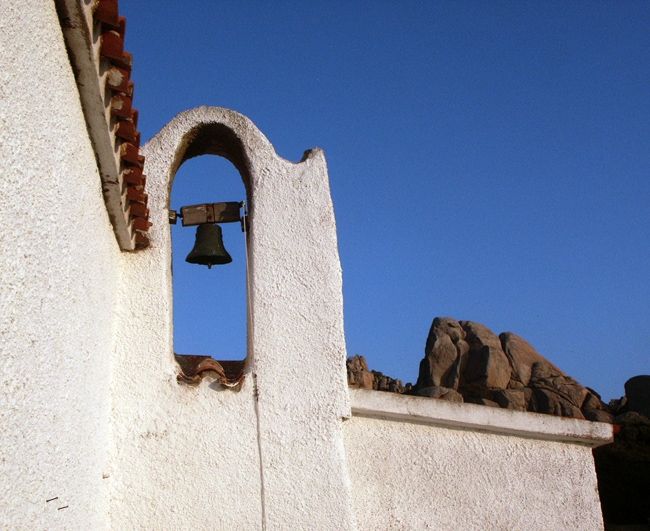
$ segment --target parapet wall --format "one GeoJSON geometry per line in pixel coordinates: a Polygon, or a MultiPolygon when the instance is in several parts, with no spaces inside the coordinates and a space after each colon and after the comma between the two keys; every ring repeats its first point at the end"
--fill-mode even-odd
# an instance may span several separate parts
{"type": "Polygon", "coordinates": [[[351,390],[353,418],[344,423],[345,444],[352,485],[354,511],[359,529],[576,529],[595,530],[603,527],[591,448],[611,441],[612,429],[610,425],[424,398],[403,396],[375,391],[351,390]]]}

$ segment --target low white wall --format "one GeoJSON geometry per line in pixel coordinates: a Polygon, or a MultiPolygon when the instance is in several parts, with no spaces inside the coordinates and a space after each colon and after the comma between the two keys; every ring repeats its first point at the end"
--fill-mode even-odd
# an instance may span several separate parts
{"type": "Polygon", "coordinates": [[[0,259],[0,527],[6,529],[100,529],[106,526],[107,496],[105,479],[109,428],[108,393],[120,256],[101,193],[100,180],[53,1],[2,1],[0,24],[0,259]]]}
{"type": "Polygon", "coordinates": [[[469,404],[457,404],[433,399],[402,396],[374,391],[353,390],[352,395],[353,418],[344,423],[345,443],[353,489],[353,500],[358,529],[466,529],[587,530],[602,529],[602,520],[591,447],[610,442],[612,434],[612,426],[570,419],[504,410],[469,404]]]}

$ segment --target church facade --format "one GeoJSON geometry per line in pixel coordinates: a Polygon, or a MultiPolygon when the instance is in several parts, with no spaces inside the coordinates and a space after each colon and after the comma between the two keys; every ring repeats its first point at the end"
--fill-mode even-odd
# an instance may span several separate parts
{"type": "Polygon", "coordinates": [[[606,424],[347,388],[341,268],[325,154],[309,149],[298,164],[282,159],[250,119],[232,110],[204,106],[180,113],[141,147],[127,52],[123,47],[125,27],[114,0],[63,0],[36,2],[6,1],[0,34],[0,234],[0,347],[2,354],[0,401],[0,524],[9,529],[294,529],[597,529],[603,527],[591,448],[611,441],[612,427],[606,424]],[[169,197],[175,173],[185,160],[202,154],[225,157],[239,170],[247,192],[248,312],[248,356],[235,382],[224,378],[213,364],[188,384],[173,350],[169,197]]]}

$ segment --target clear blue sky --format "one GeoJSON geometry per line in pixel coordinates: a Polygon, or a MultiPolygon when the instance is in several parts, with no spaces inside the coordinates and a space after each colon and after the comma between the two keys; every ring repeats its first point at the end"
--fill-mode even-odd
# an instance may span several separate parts
{"type": "MultiPolygon", "coordinates": [[[[127,49],[134,54],[135,105],[140,111],[140,129],[147,140],[179,111],[203,104],[225,106],[249,115],[286,159],[298,160],[305,149],[319,145],[326,153],[336,214],[344,284],[347,353],[366,355],[371,368],[414,382],[432,317],[445,315],[484,323],[494,331],[516,331],[568,373],[608,398],[621,396],[626,378],[650,371],[650,7],[647,1],[577,2],[346,2],[120,1],[120,9],[127,17],[127,49]]],[[[193,229],[175,227],[176,351],[211,354],[218,358],[243,356],[245,350],[242,236],[233,225],[224,234],[236,263],[211,270],[183,264],[193,240],[193,229]]],[[[243,187],[230,163],[214,157],[203,157],[183,165],[177,176],[172,205],[243,198],[243,187]]]]}

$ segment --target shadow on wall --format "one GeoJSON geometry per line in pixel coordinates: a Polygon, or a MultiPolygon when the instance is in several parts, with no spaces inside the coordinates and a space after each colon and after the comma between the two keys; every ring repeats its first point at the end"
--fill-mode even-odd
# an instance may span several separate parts
{"type": "Polygon", "coordinates": [[[610,401],[610,407],[615,414],[615,438],[612,444],[597,448],[593,450],[595,460],[599,491],[606,529],[610,531],[642,529],[650,529],[650,375],[640,375],[632,378],[625,383],[625,395],[622,399],[610,401]]]}

